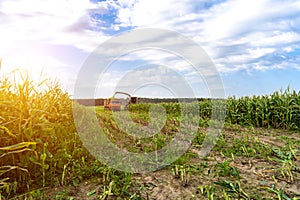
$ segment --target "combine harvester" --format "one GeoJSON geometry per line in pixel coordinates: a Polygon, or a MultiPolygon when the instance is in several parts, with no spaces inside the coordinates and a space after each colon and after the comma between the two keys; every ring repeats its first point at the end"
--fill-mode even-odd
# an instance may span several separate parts
{"type": "Polygon", "coordinates": [[[128,110],[130,104],[136,104],[138,99],[136,98],[138,97],[133,97],[129,94],[124,92],[115,92],[113,96],[110,98],[104,100],[104,109],[106,110],[119,111],[124,110],[128,110]]]}

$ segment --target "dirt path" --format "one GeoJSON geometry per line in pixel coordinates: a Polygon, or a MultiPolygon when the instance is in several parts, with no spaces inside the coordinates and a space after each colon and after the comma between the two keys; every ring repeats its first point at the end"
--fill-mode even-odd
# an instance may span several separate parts
{"type": "MultiPolygon", "coordinates": [[[[227,175],[222,167],[218,168],[228,161],[229,174],[235,167],[238,171],[240,176],[240,183],[243,190],[253,199],[257,199],[262,196],[267,199],[273,199],[277,197],[266,189],[274,187],[278,189],[284,189],[286,195],[294,196],[298,194],[300,199],[300,161],[296,160],[288,167],[288,163],[282,163],[273,161],[267,158],[263,158],[240,156],[236,156],[233,158],[226,157],[219,152],[213,151],[207,158],[201,159],[196,156],[192,157],[189,161],[189,165],[194,169],[189,168],[189,173],[184,173],[184,179],[173,173],[171,167],[167,167],[161,170],[151,173],[134,175],[132,180],[136,188],[140,188],[140,193],[143,199],[154,199],[158,200],[173,199],[207,199],[205,189],[210,188],[214,195],[214,199],[219,199],[223,191],[227,189],[215,184],[215,182],[221,182],[225,180],[237,183],[238,178],[231,174],[227,175]]],[[[103,187],[101,178],[96,177],[89,180],[85,180],[76,187],[63,187],[51,189],[47,191],[49,199],[55,199],[59,193],[64,190],[67,196],[72,196],[74,200],[86,200],[97,199],[103,192],[103,187]]],[[[299,144],[300,142],[300,133],[277,132],[279,131],[258,129],[251,132],[251,137],[271,147],[282,148],[287,144],[287,140],[291,140],[299,144]],[[284,140],[280,139],[283,135],[288,139],[284,140]]],[[[234,139],[242,139],[251,129],[241,128],[237,130],[225,129],[224,132],[226,142],[229,143],[234,139]]],[[[199,149],[193,148],[189,150],[196,155],[199,149]]],[[[300,145],[296,151],[298,158],[300,158],[300,145]]],[[[106,199],[118,199],[112,195],[106,199]]]]}

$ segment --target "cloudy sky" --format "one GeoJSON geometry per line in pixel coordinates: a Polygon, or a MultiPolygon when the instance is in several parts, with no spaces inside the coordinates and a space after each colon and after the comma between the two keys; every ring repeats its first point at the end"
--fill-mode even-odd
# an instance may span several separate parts
{"type": "MultiPolygon", "coordinates": [[[[104,1],[90,0],[0,0],[0,58],[2,58],[2,66],[0,73],[4,74],[16,68],[29,70],[34,78],[38,77],[42,69],[47,76],[56,77],[60,82],[63,88],[72,95],[78,74],[91,53],[101,44],[117,35],[140,28],[157,28],[175,31],[196,42],[208,55],[214,63],[222,79],[226,96],[258,95],[271,93],[276,90],[284,89],[289,86],[293,89],[300,90],[300,0],[261,0],[257,1],[243,0],[121,0],[108,0],[104,1]]],[[[154,84],[162,79],[167,80],[169,75],[158,70],[140,67],[152,64],[167,66],[186,79],[193,89],[196,96],[209,96],[209,92],[202,78],[189,63],[167,52],[153,49],[142,49],[123,56],[117,60],[99,77],[98,90],[94,92],[96,97],[109,97],[124,77],[141,78],[140,73],[147,77],[147,82],[136,89],[136,94],[143,96],[167,96],[173,93],[154,84]],[[151,85],[147,90],[147,84],[151,85]]]]}

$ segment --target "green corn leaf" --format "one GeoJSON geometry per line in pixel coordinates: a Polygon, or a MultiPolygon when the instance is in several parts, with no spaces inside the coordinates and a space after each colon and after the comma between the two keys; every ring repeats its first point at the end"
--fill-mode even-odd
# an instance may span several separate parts
{"type": "Polygon", "coordinates": [[[27,151],[33,151],[33,150],[28,148],[24,148],[24,149],[17,150],[8,152],[1,155],[0,158],[1,158],[7,155],[11,154],[15,154],[27,151]]]}
{"type": "Polygon", "coordinates": [[[16,135],[11,132],[8,128],[4,126],[0,126],[0,129],[2,129],[10,136],[16,138],[16,135]]]}
{"type": "Polygon", "coordinates": [[[35,145],[38,143],[34,142],[23,142],[13,145],[4,147],[0,147],[0,150],[7,151],[13,151],[22,149],[30,146],[31,145],[35,145]]]}

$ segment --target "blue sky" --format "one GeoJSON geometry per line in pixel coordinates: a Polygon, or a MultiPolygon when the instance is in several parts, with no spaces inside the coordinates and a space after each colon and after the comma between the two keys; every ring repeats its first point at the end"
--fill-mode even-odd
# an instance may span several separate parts
{"type": "MultiPolygon", "coordinates": [[[[236,96],[269,94],[276,90],[284,89],[289,86],[293,89],[300,91],[300,0],[262,0],[258,1],[242,0],[150,0],[109,0],[105,1],[87,0],[30,0],[0,0],[0,57],[2,61],[1,74],[7,73],[16,68],[31,71],[32,77],[37,79],[42,69],[47,76],[58,78],[64,89],[72,95],[77,75],[86,59],[97,46],[116,35],[137,28],[159,28],[177,31],[198,43],[207,53],[214,63],[223,81],[226,96],[236,96]]],[[[126,73],[142,63],[153,63],[167,65],[176,70],[189,81],[197,96],[209,96],[202,81],[185,62],[176,59],[172,59],[160,52],[154,52],[140,51],[116,62],[105,74],[101,91],[96,91],[95,97],[106,97],[112,95],[115,87],[126,73]]],[[[138,94],[151,97],[162,97],[169,92],[157,92],[151,86],[148,90],[144,88],[138,94]]]]}

